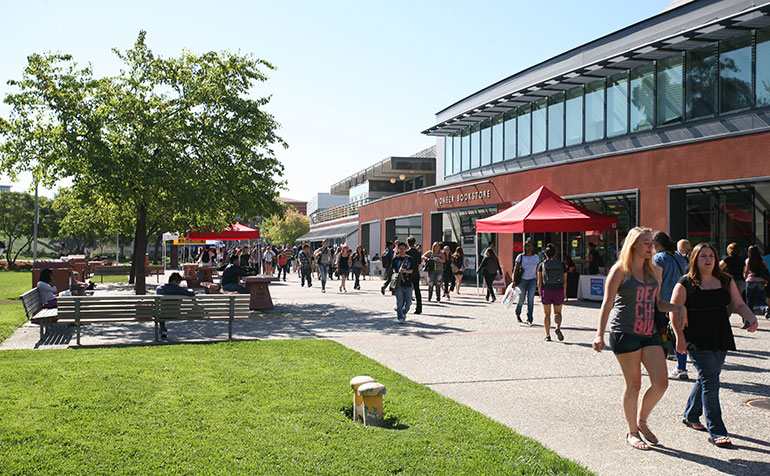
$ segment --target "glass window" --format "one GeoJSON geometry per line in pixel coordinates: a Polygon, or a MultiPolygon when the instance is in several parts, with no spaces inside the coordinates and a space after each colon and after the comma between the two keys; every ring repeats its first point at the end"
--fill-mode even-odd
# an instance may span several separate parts
{"type": "Polygon", "coordinates": [[[566,92],[566,145],[572,145],[581,143],[583,139],[583,86],[571,89],[566,92]]]}
{"type": "Polygon", "coordinates": [[[663,125],[680,121],[682,117],[682,58],[681,54],[677,54],[658,61],[657,86],[657,125],[663,125]]]}
{"type": "Polygon", "coordinates": [[[452,141],[453,145],[452,150],[452,168],[451,166],[452,173],[458,172],[460,168],[460,135],[458,131],[452,135],[452,141]]]}
{"type": "Polygon", "coordinates": [[[756,106],[765,106],[770,105],[770,28],[756,30],[756,106]]]}
{"type": "Polygon", "coordinates": [[[445,151],[444,170],[444,177],[452,174],[452,136],[445,136],[444,153],[445,151]]]}
{"type": "Polygon", "coordinates": [[[604,83],[604,79],[587,84],[586,88],[585,101],[585,139],[587,142],[601,139],[604,137],[604,94],[605,90],[604,83]]]}
{"type": "Polygon", "coordinates": [[[543,98],[533,103],[532,114],[532,154],[544,151],[546,148],[546,107],[547,99],[543,98]]]}
{"type": "Polygon", "coordinates": [[[507,160],[512,159],[516,157],[516,118],[517,110],[513,110],[506,113],[504,119],[505,119],[504,126],[504,159],[507,160]]]}
{"type": "Polygon", "coordinates": [[[523,106],[518,109],[517,126],[517,157],[523,157],[528,155],[531,153],[530,142],[530,106],[523,106]]]}
{"type": "Polygon", "coordinates": [[[560,148],[564,146],[564,93],[558,93],[548,98],[548,149],[551,150],[560,148]]]}
{"type": "Polygon", "coordinates": [[[470,163],[470,168],[473,169],[478,168],[480,165],[481,145],[480,140],[480,130],[481,128],[479,124],[477,124],[472,126],[471,131],[471,140],[470,163]]]}
{"type": "Polygon", "coordinates": [[[629,131],[627,122],[628,114],[628,74],[624,72],[608,78],[606,116],[607,114],[607,136],[610,137],[625,134],[629,131]]]}
{"type": "Polygon", "coordinates": [[[503,161],[503,115],[501,114],[492,119],[492,162],[495,163],[503,161]]]}
{"type": "Polygon", "coordinates": [[[686,119],[693,119],[715,115],[716,58],[716,50],[714,44],[705,47],[686,52],[686,94],[685,109],[686,119]]]}
{"type": "Polygon", "coordinates": [[[719,93],[720,99],[719,112],[727,112],[749,108],[751,104],[751,35],[747,34],[732,39],[721,41],[719,45],[719,93]]]}
{"type": "Polygon", "coordinates": [[[631,70],[630,77],[631,104],[630,109],[630,131],[633,132],[652,128],[654,121],[654,65],[651,63],[631,70]]]}
{"type": "Polygon", "coordinates": [[[481,142],[480,146],[481,152],[481,166],[487,165],[491,164],[492,151],[491,149],[492,145],[491,138],[491,121],[488,120],[481,124],[481,142]]]}
{"type": "Polygon", "coordinates": [[[461,165],[461,171],[467,171],[470,167],[470,128],[467,128],[462,131],[461,136],[462,146],[461,165]]]}

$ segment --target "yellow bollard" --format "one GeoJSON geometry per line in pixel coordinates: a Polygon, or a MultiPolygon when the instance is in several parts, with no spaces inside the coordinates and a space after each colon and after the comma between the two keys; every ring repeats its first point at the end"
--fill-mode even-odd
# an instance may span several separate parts
{"type": "Polygon", "coordinates": [[[363,403],[363,424],[369,426],[382,426],[383,422],[383,400],[382,396],[386,393],[386,387],[380,383],[374,382],[370,382],[359,386],[357,393],[361,396],[363,403]]]}
{"type": "Polygon", "coordinates": [[[357,376],[350,380],[350,386],[354,393],[353,404],[353,422],[357,421],[359,418],[363,420],[364,408],[362,397],[358,394],[358,388],[364,384],[375,382],[373,378],[369,376],[357,376]]]}

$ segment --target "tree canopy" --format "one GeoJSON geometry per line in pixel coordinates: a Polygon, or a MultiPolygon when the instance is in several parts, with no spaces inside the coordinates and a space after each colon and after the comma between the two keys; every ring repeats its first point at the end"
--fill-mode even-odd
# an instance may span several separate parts
{"type": "MultiPolygon", "coordinates": [[[[7,240],[5,253],[9,269],[13,269],[17,259],[21,253],[28,251],[33,240],[34,216],[34,196],[27,193],[15,192],[0,192],[0,235],[7,240]]],[[[53,237],[57,234],[58,220],[53,209],[53,201],[45,197],[39,197],[38,204],[39,215],[38,236],[43,237],[53,237]]]]}
{"type": "Polygon", "coordinates": [[[279,245],[294,244],[297,239],[308,232],[310,223],[308,217],[292,210],[287,210],[283,215],[274,215],[263,221],[260,228],[262,234],[268,242],[279,245]]]}
{"type": "Polygon", "coordinates": [[[125,67],[115,76],[95,78],[91,66],[80,67],[69,54],[31,54],[21,79],[8,82],[18,90],[4,99],[11,108],[10,117],[0,120],[0,166],[13,177],[29,170],[40,183],[50,186],[66,176],[73,181],[72,192],[88,212],[104,216],[109,226],[119,228],[128,224],[134,231],[137,294],[144,293],[144,260],[149,236],[159,231],[220,230],[239,219],[247,220],[281,211],[274,199],[282,185],[283,167],[275,157],[274,146],[287,146],[275,131],[280,127],[274,117],[263,110],[270,97],[253,98],[252,86],[268,79],[262,71],[275,69],[269,62],[229,52],[210,52],[198,55],[185,51],[176,59],[157,56],[145,44],[146,33],[142,31],[132,49],[124,51],[113,50],[125,67]]]}

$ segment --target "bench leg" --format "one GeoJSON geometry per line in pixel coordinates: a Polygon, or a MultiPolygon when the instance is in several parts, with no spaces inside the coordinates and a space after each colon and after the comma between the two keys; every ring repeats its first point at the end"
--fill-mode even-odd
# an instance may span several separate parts
{"type": "Polygon", "coordinates": [[[229,330],[228,339],[230,340],[232,339],[233,321],[233,317],[231,316],[228,322],[228,328],[229,326],[228,332],[229,330]]]}
{"type": "Polygon", "coordinates": [[[159,327],[157,319],[155,322],[155,340],[156,342],[159,341],[159,327]]]}
{"type": "Polygon", "coordinates": [[[44,323],[42,322],[41,321],[39,325],[40,329],[40,341],[44,340],[43,339],[44,333],[44,323]]]}
{"type": "Polygon", "coordinates": [[[80,341],[81,334],[81,330],[79,322],[76,327],[77,327],[77,335],[76,339],[77,345],[80,345],[81,339],[80,341]]]}

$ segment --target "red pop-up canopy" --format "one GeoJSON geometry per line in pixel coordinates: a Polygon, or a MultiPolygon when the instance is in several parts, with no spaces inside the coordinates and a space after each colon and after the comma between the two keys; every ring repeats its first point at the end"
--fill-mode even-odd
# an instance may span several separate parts
{"type": "Polygon", "coordinates": [[[532,194],[515,205],[495,215],[476,221],[476,233],[529,233],[552,232],[568,232],[602,230],[617,230],[617,218],[601,214],[573,204],[556,194],[546,187],[542,186],[532,194]]]}
{"type": "Polygon", "coordinates": [[[208,232],[191,232],[187,234],[187,239],[196,240],[221,240],[225,241],[234,240],[254,240],[259,239],[260,234],[258,229],[254,229],[240,223],[236,223],[227,227],[224,231],[218,233],[208,232]]]}

